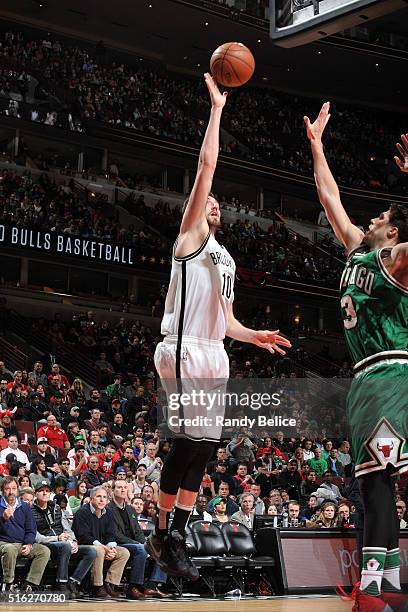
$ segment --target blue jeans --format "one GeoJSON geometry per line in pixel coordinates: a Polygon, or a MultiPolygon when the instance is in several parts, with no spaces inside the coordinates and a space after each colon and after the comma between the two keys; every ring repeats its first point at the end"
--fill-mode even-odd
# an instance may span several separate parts
{"type": "MultiPolygon", "coordinates": [[[[145,572],[145,567],[147,558],[147,554],[143,544],[135,543],[129,544],[121,544],[121,546],[128,549],[130,553],[131,570],[129,583],[136,585],[143,585],[145,580],[144,576],[145,572]]],[[[150,581],[159,583],[167,581],[167,575],[155,562],[153,568],[150,578],[150,581]]]]}
{"type": "MultiPolygon", "coordinates": [[[[62,541],[50,542],[45,545],[51,550],[51,558],[57,561],[57,573],[56,578],[57,582],[68,582],[68,567],[72,552],[72,548],[70,542],[62,541]]],[[[79,545],[78,552],[73,554],[77,565],[71,577],[80,583],[89,571],[96,557],[96,551],[94,546],[79,545]]]]}

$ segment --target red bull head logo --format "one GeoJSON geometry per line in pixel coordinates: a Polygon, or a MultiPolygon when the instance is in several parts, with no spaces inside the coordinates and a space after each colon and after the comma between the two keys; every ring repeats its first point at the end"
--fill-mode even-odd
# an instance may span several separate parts
{"type": "Polygon", "coordinates": [[[392,451],[393,451],[394,447],[394,440],[390,440],[386,442],[388,443],[383,443],[377,442],[377,448],[383,455],[385,459],[389,459],[392,451]]]}

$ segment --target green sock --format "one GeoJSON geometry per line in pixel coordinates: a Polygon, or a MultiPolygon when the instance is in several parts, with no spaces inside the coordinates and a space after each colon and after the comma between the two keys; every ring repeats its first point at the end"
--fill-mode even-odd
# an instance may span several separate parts
{"type": "Polygon", "coordinates": [[[385,592],[401,592],[400,577],[400,549],[398,548],[387,551],[386,556],[384,567],[383,577],[382,582],[382,590],[385,592]]]}
{"type": "Polygon", "coordinates": [[[375,596],[379,596],[381,591],[381,584],[386,556],[387,551],[386,548],[378,547],[363,547],[363,559],[360,590],[369,595],[375,596]]]}

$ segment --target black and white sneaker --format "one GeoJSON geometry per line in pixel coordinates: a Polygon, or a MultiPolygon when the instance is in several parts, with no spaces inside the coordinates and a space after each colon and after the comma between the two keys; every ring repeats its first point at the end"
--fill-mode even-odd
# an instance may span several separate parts
{"type": "Polygon", "coordinates": [[[193,581],[199,579],[199,572],[188,556],[186,546],[185,539],[179,531],[174,530],[163,538],[159,537],[153,533],[150,535],[145,544],[145,548],[148,553],[165,572],[170,576],[183,577],[193,581]]]}

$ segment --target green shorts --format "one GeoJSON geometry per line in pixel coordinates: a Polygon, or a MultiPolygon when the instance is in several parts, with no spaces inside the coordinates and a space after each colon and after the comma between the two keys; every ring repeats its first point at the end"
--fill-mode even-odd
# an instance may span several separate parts
{"type": "Polygon", "coordinates": [[[347,400],[347,415],[350,428],[353,454],[356,466],[355,472],[357,476],[385,469],[390,465],[394,473],[408,471],[407,417],[408,413],[408,362],[387,364],[386,362],[380,362],[367,371],[360,373],[353,379],[347,400]]]}

